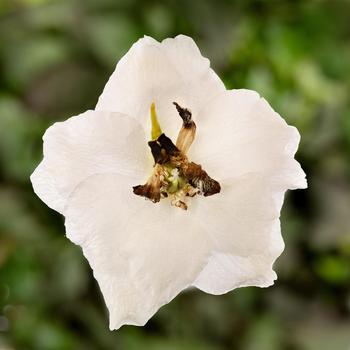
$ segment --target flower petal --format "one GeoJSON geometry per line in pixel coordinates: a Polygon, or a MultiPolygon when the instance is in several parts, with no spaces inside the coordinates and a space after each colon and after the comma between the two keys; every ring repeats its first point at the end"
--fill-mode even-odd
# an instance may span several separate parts
{"type": "Polygon", "coordinates": [[[201,122],[198,126],[198,137],[191,150],[192,158],[201,164],[208,173],[220,182],[223,187],[221,193],[205,200],[199,204],[207,209],[198,210],[199,215],[205,214],[200,221],[204,223],[215,246],[213,254],[194,285],[207,292],[215,294],[222,294],[236,287],[254,285],[263,287],[271,285],[276,276],[272,268],[273,263],[283,250],[284,244],[281,236],[279,218],[285,190],[306,187],[305,175],[299,164],[294,158],[300,137],[296,129],[289,126],[256,92],[247,90],[234,90],[226,92],[211,101],[201,113],[201,122]]]}
{"type": "Polygon", "coordinates": [[[212,98],[225,90],[223,83],[210,67],[209,59],[203,57],[192,39],[182,34],[173,39],[167,39],[160,43],[149,37],[142,38],[132,46],[128,53],[119,61],[104,90],[97,103],[96,110],[118,111],[136,117],[149,131],[149,108],[152,102],[155,102],[161,124],[165,133],[174,139],[181,126],[180,119],[172,103],[176,101],[181,105],[191,108],[192,112],[196,113],[212,98]]]}
{"type": "Polygon", "coordinates": [[[204,291],[214,294],[223,294],[235,288],[245,286],[256,286],[265,287],[271,285],[276,278],[276,274],[272,269],[273,263],[283,250],[284,246],[279,227],[279,219],[280,208],[277,207],[270,190],[268,182],[261,175],[251,173],[235,179],[225,180],[222,184],[222,190],[220,194],[207,198],[199,203],[200,208],[195,211],[207,233],[212,245],[212,254],[206,266],[199,275],[193,285],[204,291]]]}
{"type": "Polygon", "coordinates": [[[69,199],[65,214],[67,236],[75,243],[81,246],[99,284],[110,313],[110,329],[118,329],[122,324],[144,325],[155,312],[193,282],[205,263],[209,250],[208,240],[193,216],[188,212],[176,209],[165,200],[155,204],[138,197],[132,193],[133,180],[117,174],[100,174],[91,176],[78,186],[69,199]]]}
{"type": "Polygon", "coordinates": [[[307,186],[304,173],[298,162],[293,159],[299,143],[300,136],[296,128],[290,126],[271,108],[269,104],[254,91],[244,89],[227,91],[211,101],[200,113],[200,123],[197,123],[197,137],[190,151],[190,157],[199,163],[215,178],[220,181],[227,178],[238,177],[247,173],[255,172],[267,177],[275,188],[289,189],[303,188],[307,186]]]}
{"type": "Polygon", "coordinates": [[[34,191],[48,206],[62,213],[67,199],[70,194],[79,183],[92,174],[110,172],[114,172],[139,178],[142,183],[146,174],[150,171],[152,163],[148,150],[145,145],[146,140],[143,130],[135,120],[119,113],[88,111],[87,112],[51,126],[46,132],[43,138],[44,142],[44,159],[31,176],[34,191]]]}

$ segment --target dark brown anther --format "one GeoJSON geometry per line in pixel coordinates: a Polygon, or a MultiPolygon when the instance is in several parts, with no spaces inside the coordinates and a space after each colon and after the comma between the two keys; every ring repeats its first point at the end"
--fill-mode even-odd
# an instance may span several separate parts
{"type": "Polygon", "coordinates": [[[178,112],[183,121],[183,126],[186,127],[190,127],[193,122],[192,119],[192,113],[187,109],[180,106],[177,102],[173,102],[174,106],[175,105],[178,112]]]}
{"type": "Polygon", "coordinates": [[[133,186],[133,193],[140,196],[150,199],[151,201],[155,203],[160,201],[161,196],[160,192],[160,188],[151,184],[147,183],[144,185],[133,186]]]}
{"type": "Polygon", "coordinates": [[[166,152],[168,155],[173,156],[177,156],[180,152],[179,150],[174,144],[169,137],[168,137],[163,133],[158,137],[157,141],[160,145],[166,152]]]}
{"type": "Polygon", "coordinates": [[[183,123],[176,142],[176,147],[184,154],[186,154],[194,140],[196,132],[196,125],[192,119],[192,114],[188,109],[181,107],[178,103],[174,102],[172,103],[175,105],[178,112],[183,121],[183,123]]]}
{"type": "Polygon", "coordinates": [[[188,180],[191,185],[199,190],[202,195],[206,196],[210,196],[220,192],[221,188],[220,183],[213,179],[203,170],[201,166],[193,162],[186,164],[182,169],[184,175],[188,180]]]}
{"type": "Polygon", "coordinates": [[[208,177],[207,181],[204,181],[203,184],[203,194],[205,197],[213,195],[218,193],[221,191],[221,187],[218,181],[217,181],[213,179],[208,176],[208,177]]]}
{"type": "Polygon", "coordinates": [[[167,162],[168,161],[168,157],[165,152],[162,152],[162,148],[158,143],[157,141],[149,141],[148,144],[151,149],[151,152],[155,162],[155,164],[163,164],[167,162]]]}

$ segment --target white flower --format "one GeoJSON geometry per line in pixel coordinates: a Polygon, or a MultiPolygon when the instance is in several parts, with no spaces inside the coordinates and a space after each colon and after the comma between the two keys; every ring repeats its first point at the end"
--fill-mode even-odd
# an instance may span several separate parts
{"type": "Polygon", "coordinates": [[[64,215],[67,237],[73,242],[81,246],[99,284],[110,313],[110,329],[116,329],[125,324],[144,325],[155,312],[184,289],[194,286],[210,294],[223,294],[237,287],[248,286],[268,287],[277,278],[272,265],[284,249],[279,218],[285,190],[306,187],[305,175],[294,157],[300,138],[297,130],[286,123],[257,92],[246,90],[226,90],[222,82],[210,67],[208,59],[204,58],[191,38],[182,35],[172,39],[167,39],[160,43],[148,37],[139,40],[119,62],[100,97],[95,111],[89,111],[52,126],[44,134],[44,158],[31,177],[35,192],[46,204],[64,215]],[[196,123],[189,133],[183,128],[176,143],[181,152],[172,157],[157,140],[154,145],[163,149],[161,157],[168,157],[155,166],[148,144],[151,127],[154,141],[160,134],[155,114],[155,106],[162,131],[175,142],[181,126],[181,106],[190,110],[189,120],[196,123]],[[147,180],[151,190],[160,190],[160,198],[149,197],[157,203],[153,203],[134,194],[147,180]],[[202,181],[184,174],[187,164],[200,164],[207,177],[202,181]],[[207,178],[219,184],[213,192],[204,197],[207,178]],[[153,105],[153,124],[149,120],[152,101],[153,105]],[[187,193],[195,197],[183,197],[187,193]]]}

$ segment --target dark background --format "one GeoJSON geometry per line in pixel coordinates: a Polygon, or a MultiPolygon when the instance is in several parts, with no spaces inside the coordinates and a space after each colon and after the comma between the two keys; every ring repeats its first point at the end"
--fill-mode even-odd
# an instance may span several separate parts
{"type": "Polygon", "coordinates": [[[350,1],[166,1],[106,0],[0,0],[0,350],[128,349],[177,350],[218,350],[222,349],[255,350],[350,350],[350,180],[350,1]],[[109,332],[107,312],[97,285],[80,249],[64,238],[63,218],[45,206],[33,193],[28,177],[42,158],[42,134],[50,124],[94,107],[100,92],[118,60],[139,37],[148,34],[159,40],[181,33],[192,36],[229,88],[251,88],[261,93],[288,122],[300,129],[302,140],[297,157],[308,176],[309,189],[288,193],[282,215],[282,228],[287,248],[276,264],[279,278],[275,286],[267,289],[249,288],[238,289],[223,296],[211,296],[198,291],[185,292],[159,311],[144,328],[126,327],[114,332],[109,332]]]}

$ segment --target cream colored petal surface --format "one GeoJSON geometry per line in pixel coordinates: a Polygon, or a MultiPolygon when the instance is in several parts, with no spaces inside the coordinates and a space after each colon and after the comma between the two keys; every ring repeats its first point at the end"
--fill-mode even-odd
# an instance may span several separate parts
{"type": "Polygon", "coordinates": [[[194,284],[209,293],[222,294],[236,287],[249,285],[270,286],[277,275],[272,270],[273,263],[281,253],[284,246],[281,234],[279,218],[286,189],[306,188],[305,174],[294,157],[300,138],[298,131],[286,123],[256,92],[247,90],[235,90],[226,92],[211,102],[201,113],[201,122],[197,127],[197,139],[191,150],[192,159],[198,162],[216,179],[222,184],[222,192],[199,203],[206,209],[198,211],[199,215],[206,213],[202,218],[215,245],[214,251],[207,265],[194,284]]]}
{"type": "Polygon", "coordinates": [[[296,128],[290,126],[273,110],[269,104],[254,91],[244,89],[227,91],[214,99],[200,112],[197,119],[201,121],[197,123],[197,137],[190,150],[190,155],[193,160],[199,162],[215,178],[219,180],[236,177],[253,172],[266,176],[271,184],[276,189],[288,189],[303,188],[307,186],[304,173],[298,162],[293,159],[299,143],[300,136],[296,128]]]}
{"type": "Polygon", "coordinates": [[[193,285],[211,294],[220,294],[225,293],[235,288],[245,286],[256,286],[265,287],[271,285],[276,278],[276,274],[272,269],[273,263],[283,250],[284,246],[279,227],[279,211],[268,184],[265,178],[258,174],[250,173],[234,179],[222,181],[222,193],[207,198],[199,203],[196,212],[204,229],[205,229],[212,244],[212,254],[206,266],[196,280],[193,285]]]}
{"type": "Polygon", "coordinates": [[[186,36],[180,35],[173,39],[167,39],[160,43],[149,37],[142,38],[132,46],[128,53],[119,61],[114,72],[107,83],[95,109],[98,110],[117,111],[136,117],[149,131],[149,108],[152,102],[155,102],[163,131],[171,138],[176,139],[177,132],[181,126],[181,121],[172,102],[175,101],[182,105],[191,109],[194,114],[198,114],[199,110],[210,100],[215,96],[224,91],[224,85],[215,73],[210,67],[209,59],[203,57],[193,40],[186,36]]]}
{"type": "Polygon", "coordinates": [[[116,174],[92,175],[78,186],[71,196],[65,211],[67,236],[75,243],[80,245],[93,270],[102,292],[110,314],[110,329],[116,329],[124,324],[143,325],[163,305],[167,303],[193,282],[205,263],[210,250],[209,241],[195,218],[191,213],[174,208],[166,201],[155,204],[136,196],[132,192],[132,186],[136,184],[129,178],[116,174]]]}
{"type": "Polygon", "coordinates": [[[31,177],[34,190],[39,197],[50,207],[62,213],[67,199],[70,194],[79,183],[92,174],[110,172],[114,172],[138,178],[143,180],[150,168],[152,163],[146,143],[146,137],[140,125],[133,119],[118,113],[88,111],[80,115],[71,118],[63,122],[56,123],[47,130],[43,138],[44,142],[43,148],[44,158],[31,177]]]}

